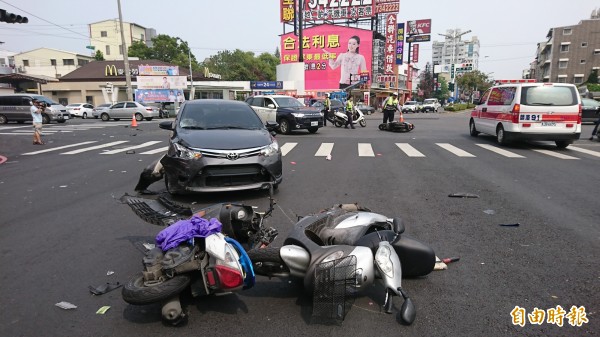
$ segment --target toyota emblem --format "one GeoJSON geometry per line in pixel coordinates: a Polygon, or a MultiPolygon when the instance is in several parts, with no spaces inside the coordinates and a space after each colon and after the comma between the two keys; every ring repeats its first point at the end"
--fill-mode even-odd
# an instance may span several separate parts
{"type": "Polygon", "coordinates": [[[232,160],[237,160],[239,157],[240,156],[236,153],[232,152],[233,153],[228,153],[227,156],[228,159],[234,161],[232,160]]]}

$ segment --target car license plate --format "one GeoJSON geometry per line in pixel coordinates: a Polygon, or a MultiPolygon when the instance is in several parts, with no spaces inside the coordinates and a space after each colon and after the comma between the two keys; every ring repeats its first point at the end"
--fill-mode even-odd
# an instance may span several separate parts
{"type": "Polygon", "coordinates": [[[541,126],[556,126],[556,122],[541,122],[541,126]]]}
{"type": "Polygon", "coordinates": [[[69,119],[69,115],[67,114],[68,115],[63,115],[63,117],[66,121],[67,120],[69,119]]]}
{"type": "Polygon", "coordinates": [[[318,121],[311,121],[311,126],[318,126],[318,121]]]}

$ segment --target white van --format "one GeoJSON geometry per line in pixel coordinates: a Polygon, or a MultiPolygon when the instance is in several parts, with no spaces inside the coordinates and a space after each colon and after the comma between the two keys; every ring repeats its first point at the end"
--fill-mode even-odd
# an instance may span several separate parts
{"type": "Polygon", "coordinates": [[[50,123],[52,121],[56,121],[59,123],[64,123],[68,120],[70,116],[65,106],[53,101],[49,98],[45,96],[34,94],[13,94],[9,95],[0,96],[0,124],[5,124],[11,121],[22,123],[33,120],[30,110],[32,100],[36,99],[41,102],[45,103],[45,108],[42,114],[42,120],[44,124],[50,123]]]}
{"type": "Polygon", "coordinates": [[[557,147],[565,148],[575,140],[580,139],[582,111],[581,101],[577,89],[573,84],[559,83],[536,83],[531,80],[514,80],[493,86],[483,94],[472,112],[469,123],[470,135],[474,137],[482,133],[496,136],[498,143],[502,145],[512,141],[524,140],[555,141],[557,147]]]}

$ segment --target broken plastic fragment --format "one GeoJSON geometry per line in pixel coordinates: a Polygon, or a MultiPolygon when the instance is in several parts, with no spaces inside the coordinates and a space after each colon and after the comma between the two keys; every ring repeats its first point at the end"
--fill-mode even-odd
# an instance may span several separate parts
{"type": "Polygon", "coordinates": [[[107,312],[110,308],[110,306],[104,306],[100,308],[96,313],[97,314],[103,314],[107,312]]]}
{"type": "Polygon", "coordinates": [[[512,227],[516,227],[520,226],[520,223],[513,223],[511,224],[500,224],[500,226],[512,227]]]}
{"type": "Polygon", "coordinates": [[[464,198],[479,198],[479,196],[475,194],[467,193],[453,193],[449,195],[449,197],[464,198]]]}
{"type": "Polygon", "coordinates": [[[331,156],[329,153],[326,157],[326,160],[331,160],[331,156]]]}
{"type": "Polygon", "coordinates": [[[115,271],[107,271],[107,276],[109,276],[115,273],[113,272],[115,271]]]}
{"type": "Polygon", "coordinates": [[[74,309],[78,307],[68,302],[62,301],[61,302],[54,304],[57,306],[61,308],[66,310],[70,309],[74,309]]]}
{"type": "Polygon", "coordinates": [[[90,286],[88,286],[88,288],[92,294],[97,295],[101,295],[121,287],[123,285],[118,282],[114,282],[116,283],[107,283],[96,287],[90,286]]]}
{"type": "Polygon", "coordinates": [[[143,246],[148,250],[154,249],[155,248],[155,244],[148,243],[144,243],[143,246]]]}
{"type": "Polygon", "coordinates": [[[489,215],[491,215],[495,214],[495,211],[490,209],[486,210],[483,211],[483,212],[489,215]]]}
{"type": "Polygon", "coordinates": [[[293,161],[289,163],[293,164],[291,165],[296,165],[296,162],[293,161]]]}

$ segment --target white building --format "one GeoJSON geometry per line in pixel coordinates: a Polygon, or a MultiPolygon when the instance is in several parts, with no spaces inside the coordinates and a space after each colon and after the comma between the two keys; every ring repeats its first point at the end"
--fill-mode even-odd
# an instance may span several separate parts
{"type": "Polygon", "coordinates": [[[477,37],[473,36],[470,40],[462,40],[462,35],[464,35],[460,29],[454,30],[446,30],[445,38],[443,42],[433,41],[432,46],[432,61],[434,65],[441,65],[445,69],[443,66],[459,63],[473,63],[473,70],[477,70],[480,53],[480,43],[477,37]]]}
{"type": "MultiPolygon", "coordinates": [[[[120,24],[118,19],[111,19],[89,24],[90,40],[90,46],[94,46],[94,50],[102,52],[105,60],[123,60],[123,52],[122,48],[120,24]]],[[[151,47],[151,39],[156,36],[156,31],[151,28],[146,28],[134,23],[123,22],[123,26],[125,41],[127,47],[131,46],[133,42],[140,41],[151,47]]]]}
{"type": "Polygon", "coordinates": [[[31,75],[41,75],[55,78],[59,78],[88,63],[94,59],[93,57],[76,53],[48,48],[40,48],[14,55],[15,73],[31,75]]]}

